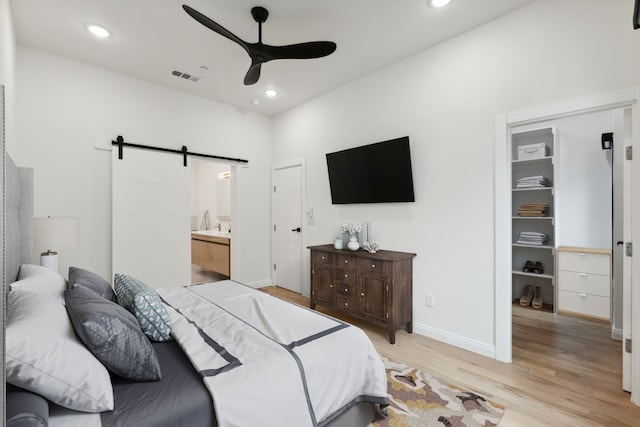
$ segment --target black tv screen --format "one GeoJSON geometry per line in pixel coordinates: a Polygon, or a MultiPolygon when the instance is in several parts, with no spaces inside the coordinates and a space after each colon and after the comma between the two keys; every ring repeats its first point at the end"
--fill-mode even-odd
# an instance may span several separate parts
{"type": "Polygon", "coordinates": [[[411,160],[409,144],[409,136],[326,154],[326,158],[331,192],[332,204],[382,203],[391,202],[415,202],[414,193],[411,160]]]}

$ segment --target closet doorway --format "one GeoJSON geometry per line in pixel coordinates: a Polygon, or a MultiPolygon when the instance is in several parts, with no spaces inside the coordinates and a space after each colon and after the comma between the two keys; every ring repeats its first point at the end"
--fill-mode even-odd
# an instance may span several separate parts
{"type": "MultiPolygon", "coordinates": [[[[625,146],[638,145],[637,129],[632,129],[632,124],[637,121],[637,91],[629,90],[618,93],[566,101],[554,106],[547,106],[496,117],[496,287],[496,359],[511,363],[512,353],[512,303],[521,296],[514,293],[511,285],[514,268],[512,254],[514,230],[511,225],[513,216],[511,166],[513,159],[511,138],[515,129],[530,126],[534,127],[555,126],[562,120],[576,120],[599,112],[614,115],[613,126],[608,130],[598,130],[595,136],[599,151],[601,134],[609,132],[616,134],[617,147],[624,150],[625,146]]],[[[623,266],[623,273],[616,273],[627,279],[623,287],[617,281],[611,292],[612,336],[618,338],[623,334],[631,334],[631,325],[637,326],[638,318],[633,316],[631,306],[636,305],[637,293],[631,294],[631,287],[638,285],[630,280],[629,276],[632,264],[637,269],[637,260],[626,258],[616,260],[620,255],[614,253],[614,265],[623,266]]],[[[571,229],[580,226],[580,221],[563,220],[572,208],[563,205],[562,178],[566,184],[571,182],[570,177],[559,176],[558,205],[554,207],[554,215],[558,216],[553,244],[578,244],[566,240],[571,233],[571,229]]],[[[622,212],[626,215],[625,223],[630,222],[631,205],[637,206],[639,202],[632,197],[622,197],[622,203],[614,212],[622,212]]],[[[618,245],[613,243],[612,224],[615,216],[611,215],[608,226],[599,226],[598,233],[604,228],[610,233],[608,246],[612,250],[618,245]]],[[[630,182],[637,182],[640,175],[637,170],[628,170],[622,175],[630,182]]],[[[624,371],[628,378],[637,362],[627,355],[624,371]]],[[[638,229],[633,230],[624,230],[623,244],[640,234],[638,229]]],[[[632,400],[640,394],[632,385],[632,400]]],[[[608,161],[612,166],[613,156],[609,155],[608,161]]],[[[586,191],[578,186],[576,192],[586,191]]],[[[589,212],[584,212],[583,217],[589,217],[589,212]]],[[[555,298],[557,290],[550,295],[555,298]]],[[[608,204],[609,213],[613,208],[608,204]]],[[[557,267],[554,260],[553,270],[557,267]]],[[[551,311],[557,311],[555,305],[551,311]]],[[[631,162],[626,162],[630,169],[631,162]]],[[[589,233],[582,232],[583,237],[589,233]]]]}

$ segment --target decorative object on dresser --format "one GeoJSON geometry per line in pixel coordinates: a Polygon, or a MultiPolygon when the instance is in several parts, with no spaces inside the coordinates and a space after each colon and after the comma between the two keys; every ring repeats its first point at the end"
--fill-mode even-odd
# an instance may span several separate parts
{"type": "Polygon", "coordinates": [[[345,241],[347,241],[347,246],[350,250],[355,251],[360,248],[360,244],[358,240],[357,234],[362,231],[362,227],[359,224],[347,223],[342,225],[339,229],[340,232],[344,234],[349,234],[349,239],[345,241]]]}
{"type": "Polygon", "coordinates": [[[387,328],[390,344],[395,343],[395,331],[404,325],[408,333],[412,333],[412,260],[417,254],[383,250],[373,253],[363,251],[345,252],[334,249],[333,245],[308,246],[311,251],[311,288],[310,307],[314,310],[317,304],[340,311],[352,316],[387,328]]]}
{"type": "Polygon", "coordinates": [[[373,241],[365,241],[362,246],[367,252],[372,253],[376,253],[379,249],[379,245],[377,242],[373,241]]]}
{"type": "Polygon", "coordinates": [[[607,249],[598,249],[562,246],[557,249],[558,262],[557,267],[557,289],[558,313],[611,321],[611,251],[607,249]]]}

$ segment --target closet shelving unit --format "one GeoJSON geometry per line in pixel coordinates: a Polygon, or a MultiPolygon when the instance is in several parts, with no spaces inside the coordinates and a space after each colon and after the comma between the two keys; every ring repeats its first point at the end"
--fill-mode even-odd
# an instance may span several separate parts
{"type": "Polygon", "coordinates": [[[512,188],[512,294],[515,301],[519,300],[525,285],[540,286],[544,305],[543,310],[556,312],[555,272],[556,268],[555,233],[556,222],[555,218],[555,190],[554,186],[555,168],[555,127],[546,127],[539,129],[516,131],[511,134],[512,156],[511,172],[512,188]],[[518,209],[524,202],[544,202],[549,206],[545,217],[532,217],[518,216],[518,209]],[[527,160],[518,160],[518,149],[520,146],[545,142],[546,152],[544,157],[527,160]],[[545,245],[533,245],[517,243],[519,234],[524,231],[545,233],[549,238],[545,245]],[[517,184],[519,179],[533,176],[542,176],[548,179],[550,187],[518,189],[517,184]],[[523,268],[527,260],[543,262],[544,270],[542,274],[523,272],[523,268]]]}

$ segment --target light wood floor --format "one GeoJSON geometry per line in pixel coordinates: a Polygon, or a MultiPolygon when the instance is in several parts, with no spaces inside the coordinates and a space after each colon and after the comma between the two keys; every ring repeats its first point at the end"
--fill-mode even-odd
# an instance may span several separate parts
{"type": "MultiPolygon", "coordinates": [[[[320,307],[319,310],[359,326],[366,332],[379,352],[405,362],[451,383],[474,391],[505,406],[506,410],[499,427],[522,426],[569,426],[573,427],[604,426],[640,426],[640,408],[629,402],[630,395],[621,389],[621,342],[610,339],[610,326],[606,323],[553,314],[513,305],[513,363],[507,364],[416,334],[409,334],[403,330],[396,332],[396,345],[389,344],[385,330],[320,307]]],[[[269,286],[260,289],[266,292],[308,307],[308,298],[282,288],[269,286]]]]}

